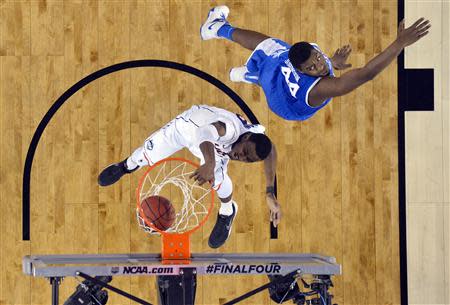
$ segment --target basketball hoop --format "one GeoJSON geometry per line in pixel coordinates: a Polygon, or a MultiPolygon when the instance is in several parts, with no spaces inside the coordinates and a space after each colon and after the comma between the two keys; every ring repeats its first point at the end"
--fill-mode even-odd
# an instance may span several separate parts
{"type": "Polygon", "coordinates": [[[205,223],[213,207],[214,201],[214,190],[210,187],[204,187],[197,184],[194,180],[188,177],[200,166],[193,162],[182,158],[167,158],[156,163],[147,170],[141,178],[136,193],[137,203],[136,214],[139,226],[148,234],[161,234],[162,238],[162,256],[163,260],[188,260],[190,257],[190,243],[189,236],[205,223]],[[162,196],[168,199],[174,206],[176,215],[173,224],[164,231],[158,228],[149,218],[144,212],[141,203],[147,198],[152,196],[162,196]]]}

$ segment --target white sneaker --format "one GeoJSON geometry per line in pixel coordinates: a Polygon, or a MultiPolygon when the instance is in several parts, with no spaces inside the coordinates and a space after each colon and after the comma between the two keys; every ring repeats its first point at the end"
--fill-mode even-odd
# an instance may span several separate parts
{"type": "Polygon", "coordinates": [[[207,19],[201,27],[200,30],[201,40],[207,40],[215,38],[219,39],[223,38],[217,35],[218,30],[225,24],[229,23],[226,19],[229,13],[229,8],[224,5],[222,6],[218,6],[213,8],[209,11],[207,19]]]}
{"type": "Polygon", "coordinates": [[[249,81],[245,79],[245,76],[248,71],[247,67],[245,66],[239,66],[241,67],[236,67],[231,69],[229,75],[231,81],[234,82],[241,82],[250,83],[249,81]]]}

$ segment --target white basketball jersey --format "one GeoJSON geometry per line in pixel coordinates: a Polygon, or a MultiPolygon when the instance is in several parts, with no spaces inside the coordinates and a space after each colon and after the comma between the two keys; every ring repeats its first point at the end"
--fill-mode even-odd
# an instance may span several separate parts
{"type": "Polygon", "coordinates": [[[231,151],[232,145],[234,143],[238,140],[241,135],[247,132],[260,133],[264,133],[265,127],[258,124],[249,124],[242,116],[220,108],[206,105],[195,105],[188,110],[177,116],[176,121],[177,130],[186,142],[184,143],[193,154],[202,159],[203,157],[199,147],[200,143],[196,143],[196,129],[202,126],[220,121],[226,125],[226,131],[225,135],[220,137],[214,144],[216,149],[216,155],[223,157],[229,152],[231,151]]]}

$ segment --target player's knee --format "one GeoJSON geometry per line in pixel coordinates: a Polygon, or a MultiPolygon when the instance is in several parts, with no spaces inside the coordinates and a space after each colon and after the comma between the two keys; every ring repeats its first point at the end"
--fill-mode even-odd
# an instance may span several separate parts
{"type": "Polygon", "coordinates": [[[225,176],[223,180],[220,184],[217,184],[217,188],[216,191],[219,198],[226,198],[231,196],[233,191],[233,188],[231,180],[228,175],[225,174],[225,176]]]}

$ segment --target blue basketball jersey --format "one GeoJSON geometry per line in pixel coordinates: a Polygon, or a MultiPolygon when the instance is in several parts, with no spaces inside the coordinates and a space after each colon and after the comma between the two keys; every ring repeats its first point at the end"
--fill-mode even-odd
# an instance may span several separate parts
{"type": "MultiPolygon", "coordinates": [[[[269,108],[276,114],[287,120],[305,120],[309,118],[331,101],[331,98],[326,100],[323,104],[317,107],[312,107],[307,103],[309,92],[317,83],[322,78],[309,76],[298,71],[293,66],[288,58],[288,53],[291,46],[285,42],[280,40],[271,38],[266,40],[259,44],[247,61],[246,66],[248,71],[244,76],[246,81],[260,85],[265,93],[269,108]]],[[[330,71],[330,75],[334,76],[333,70],[331,62],[327,56],[321,52],[317,45],[313,44],[314,48],[323,54],[330,71]]]]}

